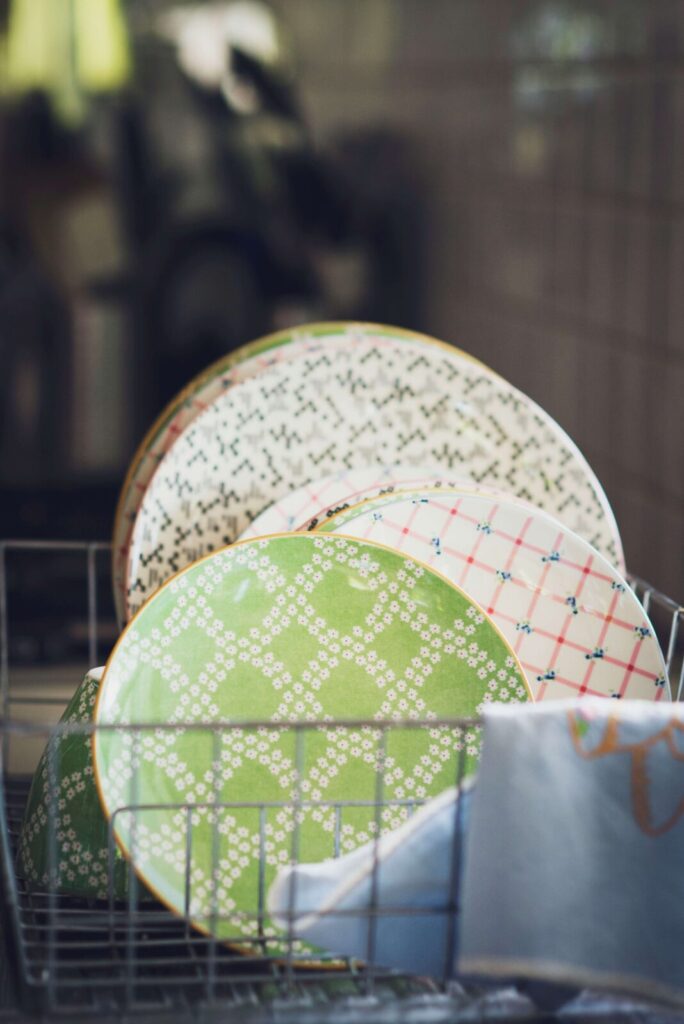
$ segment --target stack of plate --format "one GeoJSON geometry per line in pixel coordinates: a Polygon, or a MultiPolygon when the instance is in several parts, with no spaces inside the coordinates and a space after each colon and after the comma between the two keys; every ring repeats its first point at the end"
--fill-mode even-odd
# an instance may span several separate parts
{"type": "MultiPolygon", "coordinates": [[[[122,727],[57,753],[57,780],[65,795],[54,814],[62,848],[55,867],[57,884],[66,891],[103,895],[105,819],[148,890],[199,928],[225,939],[262,937],[278,949],[277,931],[258,915],[258,893],[294,851],[307,862],[351,849],[402,823],[414,805],[452,785],[459,764],[474,771],[480,746],[476,727],[460,736],[443,728],[392,730],[382,751],[373,720],[435,720],[478,715],[489,701],[546,700],[588,694],[617,698],[670,699],[665,667],[651,624],[627,583],[618,528],[601,485],[574,443],[540,407],[480,362],[450,346],[411,332],[365,324],[323,324],[271,336],[236,352],[192,382],[163,413],[135,455],[116,512],[113,553],[116,608],[125,627],[101,678],[89,676],[77,704],[86,720],[122,727]],[[358,800],[341,829],[335,807],[358,800]],[[378,799],[378,777],[385,806],[380,816],[370,805],[378,799]],[[93,784],[105,817],[92,814],[93,784]],[[326,724],[306,732],[295,725],[306,721],[326,724]],[[155,731],[156,723],[184,727],[155,731]]],[[[31,883],[45,884],[46,760],[33,789],[20,850],[31,883]]]]}

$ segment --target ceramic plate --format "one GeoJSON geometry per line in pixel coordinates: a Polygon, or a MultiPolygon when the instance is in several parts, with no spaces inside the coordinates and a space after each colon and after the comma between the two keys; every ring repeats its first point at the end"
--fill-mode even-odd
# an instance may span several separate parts
{"type": "Polygon", "coordinates": [[[248,539],[269,534],[304,529],[314,529],[321,520],[362,501],[401,489],[420,487],[425,488],[473,484],[462,477],[450,479],[440,469],[389,465],[344,470],[308,484],[289,493],[269,507],[251,523],[243,533],[240,539],[248,539]]]}
{"type": "MultiPolygon", "coordinates": [[[[95,714],[96,723],[220,723],[427,718],[476,715],[486,702],[528,700],[525,678],[507,642],[475,603],[437,573],[404,554],[364,542],[306,532],[248,541],[212,554],[173,578],[152,597],[124,632],[107,665],[95,714]]],[[[245,726],[215,732],[143,730],[134,736],[119,730],[96,733],[94,758],[98,785],[106,816],[126,805],[158,805],[158,809],[116,815],[116,838],[148,887],[168,906],[204,930],[230,941],[258,937],[259,881],[269,886],[278,866],[291,861],[293,837],[293,801],[298,776],[302,798],[311,802],[300,810],[299,860],[316,861],[334,854],[336,829],[335,802],[376,800],[377,733],[370,727],[331,727],[304,732],[299,757],[295,752],[295,730],[245,726]],[[189,848],[191,892],[184,887],[189,848]],[[261,819],[258,804],[273,804],[261,819]]],[[[436,727],[432,730],[398,729],[387,736],[382,830],[398,826],[409,814],[397,801],[423,800],[453,784],[460,749],[468,772],[476,765],[480,742],[474,729],[459,738],[436,727]]],[[[337,835],[342,851],[367,842],[376,831],[373,807],[344,808],[337,835]]],[[[277,934],[266,922],[265,937],[277,934]]]]}
{"type": "Polygon", "coordinates": [[[341,469],[396,463],[436,467],[514,493],[546,509],[607,553],[612,562],[621,560],[617,527],[600,485],[575,446],[552,420],[535,405],[486,369],[440,348],[384,338],[360,330],[327,344],[325,350],[274,366],[220,396],[176,441],[149,483],[134,526],[127,570],[129,612],[134,612],[169,575],[204,554],[235,539],[265,508],[292,490],[341,469]]]}
{"type": "Polygon", "coordinates": [[[492,498],[474,494],[426,492],[378,498],[342,512],[321,523],[319,529],[377,541],[419,558],[436,568],[480,603],[511,643],[522,664],[536,701],[587,695],[669,701],[669,687],[660,646],[643,608],[625,581],[596,550],[553,518],[508,498],[492,498]]]}
{"type": "MultiPolygon", "coordinates": [[[[62,893],[86,897],[108,898],[109,892],[109,869],[108,826],[103,814],[94,782],[90,735],[86,733],[65,734],[54,740],[51,750],[46,748],[35,772],[24,817],[18,851],[19,871],[29,888],[46,891],[50,882],[50,828],[54,821],[55,837],[55,857],[52,889],[62,893]],[[49,795],[52,791],[59,794],[51,812],[49,808],[49,795]]],[[[60,720],[61,724],[85,724],[90,722],[103,670],[99,668],[90,671],[83,680],[60,720]]],[[[128,867],[119,850],[115,848],[112,879],[114,896],[124,898],[127,891],[128,867]]]]}
{"type": "Polygon", "coordinates": [[[446,348],[475,363],[474,358],[432,338],[396,328],[338,323],[320,323],[275,333],[237,349],[208,368],[185,387],[167,406],[150,429],[134,454],[121,491],[115,515],[112,545],[112,574],[116,609],[119,622],[125,619],[126,567],[132,527],[148,483],[163,457],[176,439],[217,397],[236,384],[258,375],[265,367],[286,361],[299,352],[317,348],[331,338],[337,338],[363,326],[367,329],[396,340],[408,339],[446,348]]]}
{"type": "Polygon", "coordinates": [[[297,528],[298,532],[318,530],[324,522],[337,517],[348,510],[354,510],[360,505],[365,505],[375,499],[390,498],[394,495],[401,497],[411,494],[420,494],[431,491],[448,492],[454,491],[478,494],[495,499],[500,498],[514,500],[520,507],[525,507],[538,512],[538,507],[525,499],[513,496],[502,489],[479,484],[464,477],[451,481],[446,479],[429,481],[425,484],[410,485],[404,482],[399,482],[391,488],[380,489],[374,494],[359,497],[354,503],[350,498],[334,506],[324,508],[297,528]]]}

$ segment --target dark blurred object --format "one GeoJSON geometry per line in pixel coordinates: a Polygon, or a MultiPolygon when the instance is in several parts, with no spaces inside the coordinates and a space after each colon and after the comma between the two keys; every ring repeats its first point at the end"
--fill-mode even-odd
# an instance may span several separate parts
{"type": "Polygon", "coordinates": [[[14,492],[1,513],[4,534],[105,537],[110,529],[115,495],[137,441],[165,403],[197,373],[238,346],[275,329],[315,319],[370,319],[421,326],[419,183],[410,149],[389,131],[367,129],[323,150],[314,147],[301,105],[285,26],[270,5],[256,0],[210,0],[189,4],[124,5],[120,0],[78,0],[51,48],[50,27],[58,16],[48,0],[16,0],[10,6],[4,95],[0,121],[0,307],[6,327],[0,338],[3,375],[0,385],[0,486],[14,492]],[[112,39],[101,39],[96,27],[107,24],[112,39]]]}
{"type": "Polygon", "coordinates": [[[66,358],[68,351],[68,323],[63,306],[48,279],[17,238],[7,229],[0,236],[0,321],[3,325],[0,337],[0,460],[4,478],[19,481],[33,478],[49,481],[65,462],[63,418],[67,410],[65,399],[68,393],[66,358]]]}
{"type": "Polygon", "coordinates": [[[269,329],[272,297],[268,292],[268,253],[258,236],[216,219],[172,226],[163,237],[154,239],[144,270],[142,304],[142,329],[149,340],[151,364],[158,368],[158,383],[155,391],[156,405],[163,405],[200,371],[226,353],[269,329]]]}
{"type": "MultiPolygon", "coordinates": [[[[113,606],[110,573],[111,557],[107,545],[46,542],[41,545],[18,541],[6,545],[3,551],[0,593],[6,612],[5,653],[10,674],[24,664],[34,669],[43,664],[62,666],[90,664],[94,666],[107,656],[117,635],[113,606]]],[[[54,681],[48,674],[44,679],[43,686],[54,681]]],[[[75,685],[66,672],[67,687],[75,685]]]]}
{"type": "Polygon", "coordinates": [[[340,308],[337,315],[399,325],[405,328],[420,330],[423,325],[425,292],[426,220],[425,197],[427,189],[414,149],[406,139],[388,130],[369,129],[340,138],[331,153],[336,181],[346,201],[343,219],[346,247],[361,265],[357,275],[360,282],[353,312],[340,308]]]}
{"type": "Polygon", "coordinates": [[[126,349],[131,295],[125,279],[128,253],[118,222],[118,211],[109,180],[80,135],[62,126],[44,94],[29,94],[7,111],[3,122],[2,197],[0,201],[0,239],[3,246],[0,273],[0,303],[7,327],[0,340],[4,372],[2,382],[3,435],[0,450],[0,480],[6,484],[40,485],[118,471],[128,452],[133,378],[126,349]]]}
{"type": "Polygon", "coordinates": [[[3,482],[49,480],[65,470],[67,439],[65,430],[69,406],[69,317],[50,266],[40,256],[49,229],[42,217],[50,203],[49,190],[59,191],[65,182],[56,169],[74,159],[67,135],[57,126],[45,96],[32,94],[5,116],[2,137],[2,175],[0,193],[0,312],[4,329],[0,333],[0,356],[3,372],[0,381],[0,464],[3,482]]]}
{"type": "Polygon", "coordinates": [[[316,311],[324,298],[315,260],[317,240],[336,238],[342,207],[326,167],[310,144],[291,77],[277,61],[270,62],[244,50],[227,38],[210,41],[217,47],[212,78],[204,61],[196,63],[186,38],[203,40],[213,27],[201,6],[193,19],[192,11],[175,28],[178,64],[185,100],[204,129],[205,159],[187,170],[178,165],[155,183],[155,220],[148,227],[142,267],[142,322],[144,335],[153,346],[157,405],[163,404],[202,368],[241,344],[274,328],[284,307],[316,311]]]}

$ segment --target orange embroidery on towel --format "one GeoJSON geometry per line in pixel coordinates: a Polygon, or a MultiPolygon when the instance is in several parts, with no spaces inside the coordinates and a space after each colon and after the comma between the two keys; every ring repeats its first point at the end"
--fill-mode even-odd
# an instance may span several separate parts
{"type": "Polygon", "coordinates": [[[684,752],[678,748],[675,739],[676,732],[684,733],[684,722],[673,719],[663,728],[641,742],[630,744],[620,743],[618,737],[619,721],[614,717],[609,717],[602,741],[591,751],[584,750],[581,745],[580,721],[574,712],[568,711],[571,738],[577,754],[586,760],[594,760],[614,753],[626,753],[631,755],[631,785],[633,809],[636,822],[643,831],[650,836],[656,837],[662,835],[671,829],[684,814],[684,796],[680,801],[672,815],[662,824],[657,825],[653,824],[649,792],[649,779],[647,765],[647,758],[651,748],[661,741],[666,742],[671,755],[675,760],[684,762],[684,752]]]}

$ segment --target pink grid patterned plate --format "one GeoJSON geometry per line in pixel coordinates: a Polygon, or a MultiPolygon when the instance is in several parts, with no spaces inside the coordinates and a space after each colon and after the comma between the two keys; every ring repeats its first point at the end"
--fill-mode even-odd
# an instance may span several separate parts
{"type": "MultiPolygon", "coordinates": [[[[418,466],[387,465],[345,469],[299,488],[287,494],[270,506],[250,524],[241,536],[242,540],[276,533],[315,529],[319,522],[363,501],[410,488],[431,489],[435,487],[476,487],[473,482],[464,477],[446,473],[436,467],[425,468],[418,466]]],[[[503,492],[483,487],[476,488],[495,495],[503,492]]]]}
{"type": "Polygon", "coordinates": [[[623,578],[598,551],[552,517],[508,497],[493,497],[456,490],[424,490],[373,499],[325,520],[317,529],[382,543],[413,556],[434,567],[476,600],[501,629],[521,661],[535,700],[551,700],[584,695],[653,700],[671,699],[665,664],[657,638],[639,601],[623,578]]]}

